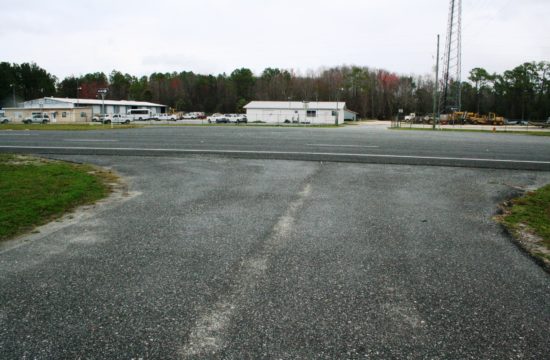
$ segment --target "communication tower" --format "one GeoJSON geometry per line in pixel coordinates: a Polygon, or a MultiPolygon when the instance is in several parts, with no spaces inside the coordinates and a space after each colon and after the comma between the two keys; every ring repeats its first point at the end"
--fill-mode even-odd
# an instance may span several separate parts
{"type": "Polygon", "coordinates": [[[441,113],[450,113],[461,110],[461,40],[462,18],[462,0],[450,0],[448,23],[446,38],[446,43],[443,61],[442,86],[441,88],[440,109],[441,113]]]}

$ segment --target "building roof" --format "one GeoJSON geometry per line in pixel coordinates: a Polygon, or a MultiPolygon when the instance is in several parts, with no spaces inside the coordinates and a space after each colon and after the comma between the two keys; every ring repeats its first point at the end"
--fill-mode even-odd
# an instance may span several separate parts
{"type": "Polygon", "coordinates": [[[346,109],[346,105],[345,102],[322,102],[314,101],[308,102],[286,101],[253,101],[244,106],[245,109],[261,109],[300,110],[308,109],[323,110],[333,110],[338,107],[339,110],[346,109]]]}
{"type": "Polygon", "coordinates": [[[104,100],[104,102],[99,99],[84,99],[66,98],[48,97],[44,99],[49,99],[60,102],[69,103],[75,104],[75,103],[91,105],[99,105],[103,104],[108,105],[136,106],[145,106],[164,107],[165,105],[158,104],[149,102],[138,101],[122,100],[104,100]]]}
{"type": "Polygon", "coordinates": [[[57,108],[62,109],[73,108],[77,104],[81,107],[97,105],[117,106],[136,107],[166,107],[166,105],[158,104],[149,102],[122,100],[106,100],[90,99],[61,98],[49,97],[39,98],[39,99],[30,100],[17,104],[21,107],[29,109],[30,108],[57,108]]]}

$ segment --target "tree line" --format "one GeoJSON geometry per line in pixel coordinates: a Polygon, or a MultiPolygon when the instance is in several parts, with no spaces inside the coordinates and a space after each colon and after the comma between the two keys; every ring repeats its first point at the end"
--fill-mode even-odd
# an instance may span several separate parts
{"type": "MultiPolygon", "coordinates": [[[[232,112],[242,112],[245,104],[252,100],[299,101],[345,101],[349,109],[356,111],[361,118],[389,119],[394,117],[400,108],[406,113],[428,114],[432,112],[434,81],[432,76],[402,75],[382,69],[354,66],[341,66],[300,73],[288,69],[266,68],[259,76],[246,68],[237,69],[229,74],[205,75],[188,71],[168,73],[154,73],[148,76],[137,77],[114,70],[108,75],[101,72],[66,77],[60,80],[34,63],[13,64],[0,62],[0,107],[13,106],[14,97],[17,102],[48,96],[76,98],[97,98],[97,89],[108,88],[106,99],[146,101],[164,104],[176,111],[232,112]]],[[[467,80],[461,84],[462,110],[482,113],[493,112],[511,119],[546,119],[550,114],[550,62],[527,62],[501,74],[491,73],[482,68],[471,69],[467,80]]]]}

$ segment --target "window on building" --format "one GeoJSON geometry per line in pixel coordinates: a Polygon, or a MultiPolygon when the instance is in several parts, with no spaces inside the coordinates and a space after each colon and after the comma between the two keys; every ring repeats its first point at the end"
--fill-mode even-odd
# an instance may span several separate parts
{"type": "Polygon", "coordinates": [[[87,117],[86,114],[86,112],[81,112],[80,115],[81,118],[85,117],[83,118],[87,117]]]}
{"type": "Polygon", "coordinates": [[[307,110],[307,112],[306,116],[309,117],[316,117],[316,111],[314,110],[307,110]]]}
{"type": "Polygon", "coordinates": [[[66,118],[67,116],[67,112],[62,112],[62,118],[66,118]]]}

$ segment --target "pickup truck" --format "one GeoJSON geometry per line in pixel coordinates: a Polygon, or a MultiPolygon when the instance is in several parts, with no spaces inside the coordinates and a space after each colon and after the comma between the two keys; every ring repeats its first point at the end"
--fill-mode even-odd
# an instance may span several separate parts
{"type": "Polygon", "coordinates": [[[31,124],[36,123],[46,124],[50,122],[50,119],[48,115],[46,114],[34,114],[30,117],[28,117],[23,120],[23,123],[27,124],[31,124]]]}
{"type": "Polygon", "coordinates": [[[155,120],[162,121],[175,121],[177,120],[177,116],[175,115],[164,114],[166,113],[162,114],[158,114],[155,118],[155,120]]]}
{"type": "Polygon", "coordinates": [[[0,124],[6,124],[10,122],[9,118],[8,118],[4,116],[0,116],[0,124]]]}
{"type": "Polygon", "coordinates": [[[237,124],[240,123],[248,123],[246,114],[235,114],[234,119],[237,124]]]}
{"type": "Polygon", "coordinates": [[[208,119],[208,123],[229,123],[230,121],[229,117],[226,117],[228,116],[217,113],[216,113],[207,118],[208,119]]]}
{"type": "Polygon", "coordinates": [[[117,124],[129,124],[131,121],[129,117],[124,116],[120,114],[116,114],[110,115],[112,114],[107,114],[100,117],[103,124],[112,124],[110,123],[117,124]]]}
{"type": "Polygon", "coordinates": [[[409,113],[411,114],[407,115],[404,117],[404,121],[412,121],[416,119],[416,114],[414,113],[409,113]]]}

